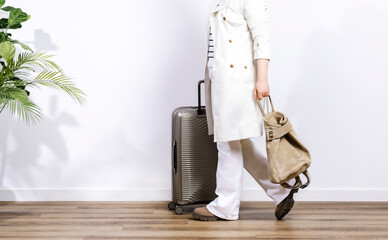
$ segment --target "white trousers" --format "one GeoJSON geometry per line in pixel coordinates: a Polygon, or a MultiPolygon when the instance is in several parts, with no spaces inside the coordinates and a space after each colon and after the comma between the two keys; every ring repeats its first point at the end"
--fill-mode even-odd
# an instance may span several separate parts
{"type": "MultiPolygon", "coordinates": [[[[218,154],[218,161],[216,175],[216,188],[215,193],[219,196],[205,206],[210,212],[219,217],[228,220],[238,220],[240,204],[242,185],[243,169],[246,169],[264,190],[266,194],[278,204],[287,197],[291,190],[283,187],[279,184],[270,183],[268,176],[267,157],[258,150],[259,142],[258,143],[259,137],[254,137],[250,138],[223,142],[217,142],[218,154]]],[[[288,183],[293,185],[295,183],[295,179],[291,179],[288,183]]]]}

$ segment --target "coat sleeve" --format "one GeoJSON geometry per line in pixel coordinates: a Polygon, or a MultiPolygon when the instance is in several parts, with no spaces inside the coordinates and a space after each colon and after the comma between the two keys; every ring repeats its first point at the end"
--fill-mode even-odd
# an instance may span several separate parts
{"type": "Polygon", "coordinates": [[[254,59],[270,59],[270,42],[268,21],[267,0],[244,0],[244,16],[246,20],[254,41],[253,52],[254,50],[254,59]]]}

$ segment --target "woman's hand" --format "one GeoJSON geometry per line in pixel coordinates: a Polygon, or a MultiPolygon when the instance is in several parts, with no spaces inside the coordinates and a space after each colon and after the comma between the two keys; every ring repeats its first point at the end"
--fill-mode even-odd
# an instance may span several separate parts
{"type": "Polygon", "coordinates": [[[258,59],[256,60],[257,66],[257,79],[254,91],[254,99],[256,100],[258,96],[259,100],[260,100],[264,97],[268,96],[269,94],[268,74],[268,68],[269,60],[267,59],[258,59]]]}
{"type": "Polygon", "coordinates": [[[269,95],[269,87],[268,80],[258,80],[255,87],[254,94],[255,101],[258,96],[260,101],[263,97],[265,97],[269,95]]]}

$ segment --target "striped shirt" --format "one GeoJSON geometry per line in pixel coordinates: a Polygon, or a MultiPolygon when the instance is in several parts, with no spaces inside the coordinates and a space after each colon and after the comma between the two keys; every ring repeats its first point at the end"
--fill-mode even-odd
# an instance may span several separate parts
{"type": "Polygon", "coordinates": [[[212,76],[212,71],[214,56],[214,42],[211,30],[211,26],[210,28],[209,35],[208,52],[207,57],[208,55],[208,65],[210,76],[212,76]]]}

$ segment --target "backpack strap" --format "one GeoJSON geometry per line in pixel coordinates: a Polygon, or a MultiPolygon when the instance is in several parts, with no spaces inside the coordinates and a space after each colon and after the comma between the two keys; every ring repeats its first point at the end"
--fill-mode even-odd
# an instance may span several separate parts
{"type": "Polygon", "coordinates": [[[267,134],[266,133],[267,140],[271,140],[279,138],[283,136],[292,130],[293,128],[289,120],[287,119],[287,123],[278,128],[272,129],[268,129],[266,130],[267,134]]]}
{"type": "Polygon", "coordinates": [[[307,170],[302,173],[303,174],[306,176],[307,180],[308,181],[304,184],[303,185],[299,176],[297,176],[295,177],[296,181],[294,185],[294,186],[289,185],[287,182],[283,183],[281,183],[281,187],[282,186],[285,188],[293,189],[297,189],[301,188],[303,189],[307,187],[310,183],[311,179],[310,174],[309,175],[308,170],[307,170]]]}
{"type": "Polygon", "coordinates": [[[287,183],[288,182],[281,183],[281,186],[285,187],[283,188],[294,189],[299,189],[302,185],[302,184],[301,180],[299,176],[297,176],[295,177],[296,181],[295,184],[292,186],[287,183]]]}

